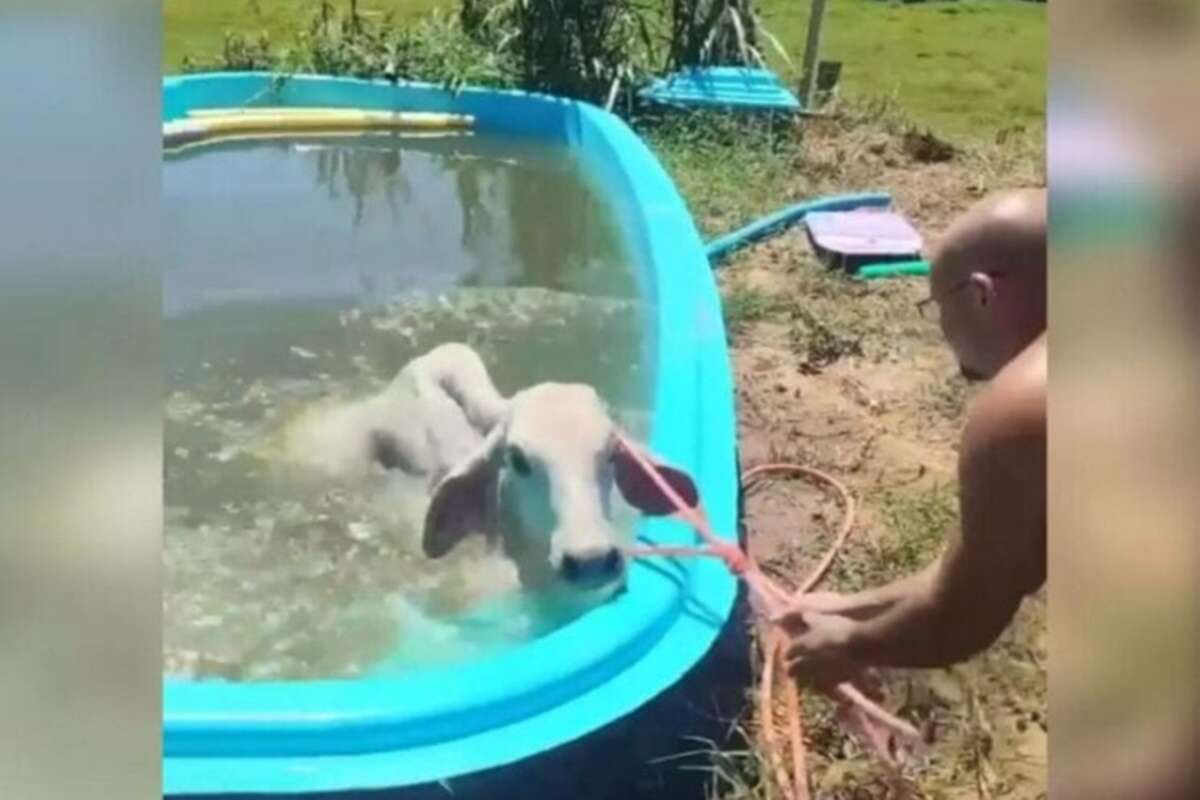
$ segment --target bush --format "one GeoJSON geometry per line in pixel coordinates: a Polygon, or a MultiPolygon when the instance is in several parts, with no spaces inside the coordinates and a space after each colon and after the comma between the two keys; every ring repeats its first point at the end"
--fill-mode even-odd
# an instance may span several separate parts
{"type": "Polygon", "coordinates": [[[753,7],[753,0],[670,0],[669,19],[671,28],[669,38],[669,67],[675,69],[691,66],[724,65],[766,66],[765,55],[762,49],[762,41],[766,40],[787,61],[787,56],[779,42],[765,28],[753,7]]]}
{"type": "Polygon", "coordinates": [[[184,58],[183,71],[272,71],[282,73],[314,73],[430,82],[454,87],[467,84],[495,87],[517,86],[603,104],[619,86],[631,93],[663,65],[672,68],[695,65],[764,63],[759,42],[774,39],[762,28],[749,0],[463,0],[456,16],[433,13],[417,23],[398,27],[389,15],[377,21],[359,15],[354,0],[339,9],[329,0],[320,2],[308,26],[283,48],[273,48],[266,34],[227,33],[222,51],[214,60],[184,58]]]}
{"type": "Polygon", "coordinates": [[[653,7],[628,0],[463,0],[460,18],[471,35],[511,57],[518,66],[524,88],[602,103],[619,84],[631,88],[640,84],[651,72],[654,64],[653,7]]]}
{"type": "Polygon", "coordinates": [[[254,37],[234,32],[226,31],[221,54],[215,62],[195,59],[191,56],[185,56],[182,63],[182,72],[194,72],[218,70],[225,71],[269,71],[275,69],[276,60],[266,33],[261,33],[254,37]]]}

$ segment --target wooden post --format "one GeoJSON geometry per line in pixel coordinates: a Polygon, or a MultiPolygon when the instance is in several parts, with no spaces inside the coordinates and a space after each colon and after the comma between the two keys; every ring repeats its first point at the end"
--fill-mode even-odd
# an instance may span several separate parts
{"type": "Polygon", "coordinates": [[[811,110],[815,100],[821,35],[826,4],[826,0],[811,0],[810,15],[805,52],[804,57],[802,79],[804,83],[803,94],[803,102],[806,110],[811,110]]]}

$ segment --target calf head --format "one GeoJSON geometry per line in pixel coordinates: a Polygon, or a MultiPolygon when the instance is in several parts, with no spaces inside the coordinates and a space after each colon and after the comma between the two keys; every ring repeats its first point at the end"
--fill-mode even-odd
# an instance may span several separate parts
{"type": "MultiPolygon", "coordinates": [[[[448,473],[435,485],[424,523],[423,548],[429,558],[442,557],[471,532],[499,538],[507,555],[514,561],[526,587],[558,583],[580,590],[615,590],[623,584],[626,562],[611,516],[610,498],[614,482],[628,503],[644,514],[667,515],[675,510],[618,440],[617,429],[597,393],[586,385],[546,383],[513,395],[506,413],[471,457],[448,473]]],[[[660,474],[689,504],[697,501],[697,490],[691,478],[683,472],[657,464],[660,474]]]]}

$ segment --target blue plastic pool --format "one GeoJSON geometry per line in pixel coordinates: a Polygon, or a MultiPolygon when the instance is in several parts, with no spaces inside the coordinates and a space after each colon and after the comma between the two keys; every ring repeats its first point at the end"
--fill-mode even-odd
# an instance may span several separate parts
{"type": "MultiPolygon", "coordinates": [[[[394,678],[257,683],[166,681],[164,688],[164,793],[171,794],[324,792],[409,785],[445,779],[526,758],[584,735],[636,709],[680,679],[711,646],[733,607],[737,584],[720,563],[710,559],[637,564],[630,573],[629,590],[614,601],[533,642],[485,660],[394,678]]],[[[588,104],[529,94],[473,90],[451,93],[434,87],[318,77],[292,77],[279,85],[268,75],[230,73],[164,79],[163,121],[178,120],[194,109],[260,105],[432,111],[473,115],[477,131],[531,138],[570,149],[610,204],[634,257],[639,290],[655,311],[649,358],[655,369],[651,447],[695,475],[716,530],[735,536],[737,506],[734,395],[719,298],[700,237],[678,191],[646,145],[619,119],[588,104]]],[[[647,520],[638,531],[643,539],[662,542],[692,542],[692,531],[672,520],[647,520]]]]}

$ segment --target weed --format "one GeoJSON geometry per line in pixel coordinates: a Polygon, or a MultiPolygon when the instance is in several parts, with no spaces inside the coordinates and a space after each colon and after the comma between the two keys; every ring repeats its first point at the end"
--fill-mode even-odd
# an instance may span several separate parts
{"type": "Polygon", "coordinates": [[[794,158],[802,129],[785,117],[744,118],[725,113],[696,111],[665,116],[640,115],[634,122],[638,132],[645,137],[680,187],[705,235],[720,235],[796,199],[794,158]]]}
{"type": "Polygon", "coordinates": [[[878,537],[878,549],[854,548],[848,551],[834,571],[833,585],[840,591],[855,591],[882,584],[918,571],[933,561],[941,551],[947,538],[958,519],[956,488],[952,486],[942,486],[915,492],[885,489],[867,498],[867,503],[880,517],[889,532],[878,537]]]}
{"type": "Polygon", "coordinates": [[[766,319],[785,308],[782,298],[768,293],[760,289],[740,284],[733,284],[723,295],[722,304],[726,329],[734,336],[741,336],[750,324],[766,319]]]}
{"type": "Polygon", "coordinates": [[[321,2],[311,16],[306,28],[296,33],[284,47],[274,47],[265,32],[252,37],[234,33],[227,33],[223,50],[214,58],[184,57],[184,71],[226,71],[255,70],[285,73],[310,72],[366,78],[388,78],[430,82],[453,88],[468,84],[498,87],[514,86],[516,69],[503,53],[465,34],[458,20],[435,11],[413,24],[398,25],[387,15],[380,18],[363,17],[352,3],[346,12],[337,11],[330,2],[321,2]]]}
{"type": "Polygon", "coordinates": [[[789,339],[792,348],[808,368],[820,369],[848,356],[863,356],[863,338],[861,334],[853,331],[836,329],[820,319],[810,310],[799,305],[793,312],[794,324],[789,332],[789,339]]]}
{"type": "Polygon", "coordinates": [[[896,135],[913,126],[909,111],[904,107],[895,93],[861,94],[853,98],[839,97],[832,101],[824,110],[826,116],[823,122],[835,126],[844,133],[865,129],[896,135]]]}
{"type": "Polygon", "coordinates": [[[934,381],[926,389],[922,399],[922,405],[930,412],[945,419],[952,421],[959,421],[964,415],[969,394],[969,386],[965,378],[956,375],[947,379],[934,381]]]}
{"type": "MultiPolygon", "coordinates": [[[[551,0],[461,0],[457,14],[443,15],[436,10],[415,24],[395,25],[390,14],[378,19],[361,13],[355,0],[342,6],[323,0],[316,7],[306,28],[296,33],[289,45],[276,50],[265,32],[252,37],[230,32],[215,59],[189,54],[182,59],[183,71],[276,70],[428,81],[452,85],[514,86],[597,102],[614,98],[622,85],[629,95],[662,68],[659,45],[665,42],[671,63],[679,65],[765,63],[758,49],[759,39],[771,40],[747,0],[661,0],[579,0],[566,4],[551,0]]],[[[246,15],[261,20],[262,8],[251,4],[246,15]]]]}
{"type": "Polygon", "coordinates": [[[954,145],[940,138],[928,129],[920,130],[911,127],[903,136],[902,140],[905,153],[914,161],[918,163],[941,163],[953,160],[959,150],[954,145]]]}
{"type": "Polygon", "coordinates": [[[654,38],[651,32],[653,6],[644,6],[631,0],[577,0],[571,4],[550,0],[477,0],[464,5],[464,16],[469,19],[473,35],[497,51],[507,53],[518,67],[520,82],[524,88],[601,102],[623,84],[628,88],[637,86],[646,80],[653,68],[654,38]]]}
{"type": "MultiPolygon", "coordinates": [[[[275,68],[276,62],[267,32],[260,32],[254,36],[232,31],[226,31],[218,63],[224,69],[232,71],[268,71],[275,68]]],[[[181,70],[186,73],[204,71],[212,67],[212,62],[206,62],[186,55],[182,61],[181,70]]]]}
{"type": "Polygon", "coordinates": [[[764,40],[770,45],[774,53],[786,62],[790,60],[782,44],[764,25],[751,0],[670,0],[666,14],[670,26],[669,69],[716,64],[768,66],[762,44],[764,40]]]}
{"type": "MultiPolygon", "coordinates": [[[[702,758],[704,763],[698,765],[688,764],[680,768],[703,771],[709,774],[710,780],[706,796],[711,800],[757,800],[777,797],[769,775],[770,771],[761,751],[754,747],[727,749],[710,740],[697,739],[697,748],[671,756],[670,760],[702,758]]],[[[737,732],[739,740],[747,742],[752,741],[744,726],[740,726],[737,732]]]]}
{"type": "Polygon", "coordinates": [[[978,192],[989,191],[1000,186],[1045,186],[1046,175],[1044,128],[1033,129],[1017,126],[1001,130],[996,136],[994,142],[982,145],[967,151],[965,160],[968,167],[976,176],[976,187],[978,192]]]}

